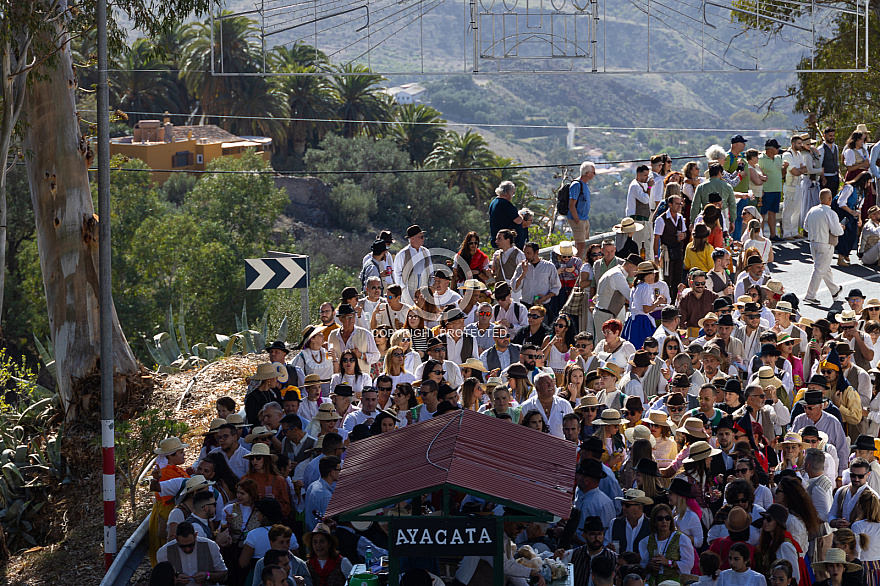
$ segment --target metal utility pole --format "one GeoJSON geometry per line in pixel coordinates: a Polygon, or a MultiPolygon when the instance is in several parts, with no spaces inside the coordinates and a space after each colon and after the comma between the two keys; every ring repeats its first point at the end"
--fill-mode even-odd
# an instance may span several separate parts
{"type": "Polygon", "coordinates": [[[111,275],[111,227],[109,157],[109,113],[107,0],[97,0],[97,32],[99,80],[97,90],[97,129],[99,228],[99,275],[101,405],[101,420],[103,479],[104,541],[105,571],[109,569],[117,552],[116,521],[115,445],[114,431],[113,346],[111,275]]]}

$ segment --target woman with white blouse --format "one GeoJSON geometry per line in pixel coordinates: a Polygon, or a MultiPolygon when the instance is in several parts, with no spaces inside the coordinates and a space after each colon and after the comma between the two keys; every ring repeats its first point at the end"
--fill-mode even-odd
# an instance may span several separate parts
{"type": "Polygon", "coordinates": [[[728,555],[730,569],[725,570],[720,573],[716,586],[767,586],[765,576],[749,568],[751,560],[749,547],[745,543],[739,542],[732,545],[728,555]]]}
{"type": "Polygon", "coordinates": [[[869,490],[864,490],[858,501],[859,519],[851,525],[851,529],[858,538],[857,556],[863,564],[865,583],[869,586],[877,586],[880,582],[880,501],[876,495],[869,490]]]}
{"type": "Polygon", "coordinates": [[[364,387],[373,385],[370,376],[361,372],[358,361],[354,354],[351,350],[345,350],[339,358],[340,371],[332,376],[330,383],[330,389],[334,389],[337,384],[344,382],[348,383],[352,388],[356,397],[360,399],[361,393],[364,387]]]}
{"type": "Polygon", "coordinates": [[[412,346],[412,338],[409,330],[405,329],[399,329],[391,336],[390,345],[400,347],[404,353],[404,367],[407,373],[414,373],[417,366],[422,363],[422,359],[412,346]]]}
{"type": "Polygon", "coordinates": [[[322,396],[327,396],[331,387],[330,382],[333,376],[334,350],[325,348],[323,329],[309,326],[313,328],[311,332],[306,332],[299,354],[293,359],[292,364],[302,369],[305,375],[316,374],[321,378],[322,396]]]}
{"type": "Polygon", "coordinates": [[[689,482],[683,478],[677,477],[672,480],[668,489],[670,506],[674,509],[676,528],[689,537],[695,547],[699,549],[703,544],[703,529],[700,517],[694,510],[694,508],[702,514],[696,502],[693,498],[691,486],[689,482]]]}

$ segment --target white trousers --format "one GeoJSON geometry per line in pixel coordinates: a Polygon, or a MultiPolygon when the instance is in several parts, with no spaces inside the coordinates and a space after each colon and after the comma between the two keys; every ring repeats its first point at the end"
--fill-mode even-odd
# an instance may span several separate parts
{"type": "Polygon", "coordinates": [[[861,262],[865,265],[876,265],[880,259],[880,242],[871,248],[866,251],[862,257],[861,262]]]}
{"type": "Polygon", "coordinates": [[[814,261],[809,284],[805,297],[811,299],[815,299],[819,288],[820,282],[824,280],[826,286],[831,293],[835,293],[839,289],[833,282],[831,264],[834,252],[834,248],[831,244],[810,242],[810,249],[814,261]]]}
{"type": "Polygon", "coordinates": [[[801,199],[803,196],[803,191],[800,181],[795,187],[785,185],[783,189],[784,200],[782,208],[782,237],[784,238],[797,235],[801,214],[801,199]]]}

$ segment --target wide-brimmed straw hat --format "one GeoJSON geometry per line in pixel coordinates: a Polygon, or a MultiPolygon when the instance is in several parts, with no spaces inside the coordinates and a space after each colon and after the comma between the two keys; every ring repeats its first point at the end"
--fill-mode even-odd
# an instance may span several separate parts
{"type": "Polygon", "coordinates": [[[593,425],[619,425],[624,422],[621,418],[619,411],[615,409],[609,408],[604,410],[603,409],[601,416],[597,419],[593,421],[593,425]]]}
{"type": "MultiPolygon", "coordinates": [[[[280,377],[282,373],[278,367],[276,367],[276,363],[263,363],[258,365],[256,373],[250,377],[253,380],[259,380],[257,381],[267,380],[280,377]]],[[[284,373],[286,376],[286,368],[284,368],[284,373]]]]}
{"type": "Polygon", "coordinates": [[[643,229],[644,225],[637,222],[632,218],[627,217],[622,219],[620,224],[613,226],[613,231],[617,233],[628,234],[632,234],[643,229]]]}
{"type": "Polygon", "coordinates": [[[690,445],[689,452],[689,456],[682,461],[686,464],[698,462],[721,453],[721,449],[714,448],[705,441],[698,441],[690,445]]]}
{"type": "Polygon", "coordinates": [[[667,413],[661,411],[654,410],[650,411],[643,417],[642,422],[649,423],[660,426],[670,428],[671,432],[675,429],[675,425],[669,421],[667,413]]]}
{"type": "Polygon", "coordinates": [[[709,312],[702,318],[698,322],[699,327],[703,327],[706,322],[718,322],[718,315],[713,312],[709,312]]]}
{"type": "Polygon", "coordinates": [[[247,427],[247,424],[244,417],[238,413],[230,413],[226,419],[226,423],[234,425],[235,427],[239,429],[247,427]]]}
{"type": "Polygon", "coordinates": [[[845,568],[845,572],[859,571],[863,569],[861,565],[847,561],[845,551],[838,548],[829,548],[826,553],[824,560],[814,562],[811,564],[814,569],[824,570],[828,564],[842,564],[845,568]]]}
{"type": "Polygon", "coordinates": [[[695,437],[707,439],[708,437],[701,419],[694,417],[687,417],[677,430],[679,431],[695,437]]]}
{"type": "Polygon", "coordinates": [[[608,362],[596,369],[600,376],[604,373],[614,376],[619,381],[622,375],[622,371],[621,367],[616,364],[611,362],[608,362]]]}
{"type": "Polygon", "coordinates": [[[181,442],[181,440],[177,437],[170,437],[160,441],[159,446],[154,451],[155,454],[160,455],[170,455],[182,449],[189,447],[189,445],[181,442]]]}
{"type": "Polygon", "coordinates": [[[319,421],[334,421],[342,418],[336,410],[335,406],[331,403],[322,403],[319,407],[318,411],[314,418],[319,421]]]}
{"type": "Polygon", "coordinates": [[[482,361],[476,358],[468,358],[464,363],[457,365],[461,368],[469,368],[485,373],[488,371],[483,364],[482,361]]]}
{"type": "Polygon", "coordinates": [[[615,497],[615,500],[620,500],[626,503],[634,503],[646,505],[651,505],[655,502],[640,489],[631,488],[624,491],[622,496],[615,497]]]}
{"type": "Polygon", "coordinates": [[[206,487],[213,486],[216,482],[207,480],[203,475],[194,475],[186,480],[178,497],[180,499],[190,493],[206,487]]]}
{"type": "Polygon", "coordinates": [[[584,410],[590,407],[598,407],[599,405],[597,397],[594,395],[585,395],[587,396],[581,397],[580,401],[574,409],[576,411],[580,410],[584,410]]]}
{"type": "Polygon", "coordinates": [[[651,433],[649,428],[640,424],[633,427],[627,428],[624,432],[626,440],[631,444],[640,439],[648,439],[653,449],[656,445],[656,440],[651,433]]]}
{"type": "Polygon", "coordinates": [[[783,441],[779,442],[777,445],[781,447],[787,445],[797,445],[803,448],[809,448],[810,444],[807,443],[802,440],[802,436],[798,433],[794,432],[787,432],[783,438],[783,441]]]}
{"type": "Polygon", "coordinates": [[[206,436],[214,434],[218,432],[221,426],[226,424],[228,422],[224,419],[220,418],[214,418],[211,422],[207,431],[202,434],[206,436]]]}
{"type": "Polygon", "coordinates": [[[574,242],[567,241],[563,241],[558,244],[554,246],[552,250],[556,255],[563,256],[574,256],[578,254],[578,250],[574,242]]]}
{"type": "Polygon", "coordinates": [[[658,271],[658,269],[652,262],[648,261],[644,261],[639,263],[636,275],[645,275],[652,274],[658,271]]]}
{"type": "Polygon", "coordinates": [[[273,462],[277,460],[277,455],[271,453],[268,445],[262,443],[254,444],[252,451],[243,457],[248,459],[263,456],[271,458],[273,462]]]}
{"type": "Polygon", "coordinates": [[[243,440],[247,443],[253,443],[257,439],[264,437],[270,437],[275,435],[275,433],[264,426],[255,426],[251,431],[243,440]]]}
{"type": "Polygon", "coordinates": [[[766,390],[767,387],[772,385],[778,390],[783,388],[783,382],[777,377],[773,368],[769,366],[762,366],[758,371],[757,376],[751,381],[755,384],[758,384],[761,388],[766,390]]]}

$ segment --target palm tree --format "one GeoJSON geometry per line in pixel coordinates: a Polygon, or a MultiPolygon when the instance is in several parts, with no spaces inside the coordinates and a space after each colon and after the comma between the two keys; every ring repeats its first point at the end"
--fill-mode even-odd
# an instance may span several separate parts
{"type": "Polygon", "coordinates": [[[517,162],[510,158],[504,157],[497,155],[493,155],[492,160],[488,166],[498,168],[485,171],[485,176],[488,187],[493,188],[498,186],[502,181],[511,181],[517,186],[517,195],[520,195],[520,189],[525,187],[528,192],[528,188],[529,172],[521,168],[517,162]]]}
{"type": "Polygon", "coordinates": [[[191,97],[179,73],[184,67],[184,56],[187,48],[197,35],[192,24],[185,24],[177,22],[152,39],[157,56],[168,63],[174,76],[174,82],[178,88],[177,93],[178,99],[175,109],[169,109],[173,113],[187,114],[192,110],[191,97]]]}
{"type": "Polygon", "coordinates": [[[380,92],[379,84],[387,80],[383,76],[372,73],[365,65],[353,65],[349,62],[337,70],[345,75],[332,75],[330,82],[331,90],[337,103],[337,116],[341,121],[343,137],[350,138],[364,132],[371,136],[379,136],[385,133],[384,125],[373,122],[391,121],[393,104],[390,96],[380,92]]]}
{"type": "MultiPolygon", "coordinates": [[[[286,98],[290,119],[287,130],[287,135],[290,147],[295,154],[302,156],[309,141],[316,145],[332,128],[334,123],[326,121],[335,118],[337,104],[326,77],[311,75],[291,75],[274,78],[274,82],[286,98]],[[315,119],[314,123],[305,119],[315,119]]],[[[316,66],[305,66],[289,63],[282,66],[280,71],[284,73],[317,73],[316,66]]]]}
{"type": "Polygon", "coordinates": [[[391,131],[393,139],[403,150],[409,154],[411,162],[417,166],[422,166],[437,142],[445,133],[445,120],[441,118],[441,113],[430,106],[419,104],[403,104],[396,109],[395,114],[398,123],[393,126],[391,131]]]}
{"type": "MultiPolygon", "coordinates": [[[[156,59],[153,44],[149,41],[142,38],[135,41],[132,47],[114,61],[114,70],[109,80],[111,92],[117,108],[127,112],[160,112],[166,110],[177,110],[179,103],[179,89],[171,75],[168,65],[156,59]]],[[[134,114],[129,116],[129,122],[134,123],[146,116],[134,114]]]]}
{"type": "Polygon", "coordinates": [[[425,164],[438,168],[454,169],[448,172],[448,179],[447,183],[449,187],[457,186],[461,192],[467,194],[475,206],[482,207],[483,195],[489,187],[486,183],[486,173],[475,169],[482,167],[492,166],[494,155],[489,149],[485,139],[479,134],[469,129],[463,134],[459,134],[454,131],[448,131],[445,135],[437,144],[426,160],[425,164]]]}
{"type": "Polygon", "coordinates": [[[282,70],[286,67],[291,66],[298,66],[302,67],[315,66],[323,66],[327,64],[328,60],[326,54],[312,46],[301,42],[295,42],[292,47],[280,46],[275,48],[272,52],[269,57],[274,70],[282,70]]]}
{"type": "MultiPolygon", "coordinates": [[[[202,108],[210,114],[229,115],[238,96],[250,93],[244,87],[253,81],[254,77],[211,75],[211,63],[212,45],[214,50],[214,71],[226,73],[254,73],[258,71],[257,59],[260,49],[258,42],[256,21],[243,17],[215,19],[212,31],[210,22],[193,24],[196,38],[186,47],[181,77],[190,93],[200,101],[202,108]]],[[[227,11],[223,11],[221,18],[232,14],[227,11]]]]}
{"type": "Polygon", "coordinates": [[[232,133],[240,135],[261,135],[273,138],[273,146],[275,151],[286,142],[288,108],[284,94],[275,84],[271,83],[265,78],[253,77],[248,80],[231,104],[230,111],[231,120],[227,126],[232,133]]]}

